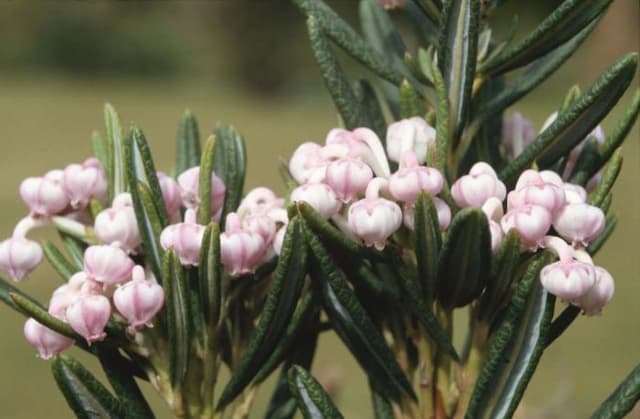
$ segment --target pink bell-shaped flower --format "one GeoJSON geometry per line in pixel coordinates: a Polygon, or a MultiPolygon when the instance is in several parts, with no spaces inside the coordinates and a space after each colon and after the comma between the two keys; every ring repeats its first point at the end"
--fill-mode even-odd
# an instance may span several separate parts
{"type": "Polygon", "coordinates": [[[349,202],[355,198],[357,194],[364,192],[369,182],[373,177],[373,173],[370,167],[361,160],[354,158],[342,158],[331,162],[326,168],[324,183],[328,184],[342,202],[349,202]]]}
{"type": "Polygon", "coordinates": [[[429,147],[435,146],[436,132],[422,117],[413,117],[395,122],[391,124],[387,127],[386,140],[386,148],[389,159],[399,163],[406,152],[412,151],[420,164],[425,164],[429,147]]]}
{"type": "Polygon", "coordinates": [[[182,205],[182,201],[180,188],[177,182],[172,178],[166,175],[165,173],[158,171],[157,176],[166,209],[170,219],[174,217],[180,209],[182,205]]]}
{"type": "Polygon", "coordinates": [[[508,194],[508,210],[526,205],[537,205],[545,208],[554,214],[562,208],[565,204],[565,195],[563,187],[554,183],[548,182],[537,172],[532,170],[528,170],[523,173],[526,181],[519,181],[515,190],[508,194]]]}
{"type": "Polygon", "coordinates": [[[324,160],[321,154],[322,146],[316,143],[310,142],[306,142],[299,145],[290,159],[288,167],[290,175],[300,184],[304,184],[310,181],[310,179],[317,177],[317,172],[324,172],[324,160]]]}
{"type": "Polygon", "coordinates": [[[503,231],[506,235],[511,229],[515,229],[519,234],[522,244],[530,249],[534,249],[538,247],[551,226],[552,217],[550,212],[546,208],[535,205],[523,205],[507,212],[502,218],[500,223],[503,231]]]}
{"type": "Polygon", "coordinates": [[[365,198],[356,202],[350,206],[348,213],[348,225],[350,229],[355,235],[363,240],[366,246],[375,246],[378,250],[382,250],[385,246],[388,238],[390,236],[401,227],[403,218],[401,209],[395,202],[379,197],[379,189],[387,184],[386,179],[380,178],[375,178],[370,182],[366,192],[365,198]]]}
{"type": "Polygon", "coordinates": [[[130,206],[120,206],[122,207],[109,208],[102,211],[96,216],[94,224],[94,231],[101,243],[108,244],[112,244],[128,252],[132,252],[141,244],[141,240],[134,208],[130,206]]]}
{"type": "Polygon", "coordinates": [[[265,187],[257,187],[247,193],[241,202],[238,209],[238,213],[245,212],[260,212],[265,210],[269,210],[273,208],[284,208],[284,199],[279,197],[271,190],[265,187]]]}
{"type": "Polygon", "coordinates": [[[220,235],[220,241],[221,259],[223,264],[230,273],[234,276],[254,272],[268,248],[268,245],[260,234],[244,230],[236,213],[230,213],[226,219],[226,227],[225,232],[220,235]]]}
{"type": "Polygon", "coordinates": [[[593,265],[575,260],[562,260],[548,265],[541,270],[540,279],[543,286],[550,293],[565,301],[574,303],[578,301],[594,286],[596,278],[596,273],[593,265]]]}
{"type": "Polygon", "coordinates": [[[146,279],[144,269],[138,265],[134,267],[132,274],[132,280],[117,288],[113,295],[113,299],[114,305],[118,311],[128,322],[131,328],[134,329],[144,325],[151,326],[151,321],[163,306],[165,296],[163,288],[158,284],[152,281],[146,279]]]}
{"type": "Polygon", "coordinates": [[[196,223],[196,214],[194,210],[188,209],[185,213],[185,222],[167,226],[162,232],[160,236],[160,242],[162,247],[166,250],[174,250],[179,258],[182,265],[187,265],[198,266],[200,261],[200,253],[205,227],[196,223]]]}
{"type": "Polygon", "coordinates": [[[512,159],[518,156],[526,147],[532,143],[536,136],[536,132],[533,124],[520,113],[516,112],[509,117],[503,120],[502,137],[502,143],[507,151],[510,158],[512,159]]]}
{"type": "Polygon", "coordinates": [[[66,337],[42,325],[32,318],[29,318],[24,325],[24,335],[28,343],[36,349],[40,358],[46,360],[50,359],[55,355],[65,350],[73,344],[73,339],[66,337]]]}
{"type": "Polygon", "coordinates": [[[97,245],[88,247],[85,251],[84,256],[84,271],[89,279],[101,283],[105,286],[112,285],[123,282],[130,277],[134,262],[128,257],[127,253],[118,247],[110,245],[97,245]]]}
{"type": "Polygon", "coordinates": [[[66,319],[69,324],[77,333],[85,338],[88,344],[103,339],[106,335],[104,329],[111,315],[111,305],[108,298],[102,295],[97,294],[95,295],[85,295],[80,297],[66,308],[66,319]]]}
{"type": "Polygon", "coordinates": [[[41,263],[43,256],[43,250],[37,242],[21,237],[14,237],[7,239],[0,243],[0,269],[8,274],[11,279],[18,281],[22,279],[37,267],[41,263]]]}
{"type": "Polygon", "coordinates": [[[604,213],[600,208],[584,203],[577,203],[564,206],[553,218],[553,225],[556,231],[565,239],[575,244],[586,245],[599,235],[603,230],[605,226],[605,217],[604,213]]]}
{"type": "Polygon", "coordinates": [[[488,224],[491,238],[491,243],[492,253],[496,253],[498,250],[502,241],[504,234],[500,225],[498,222],[492,220],[488,220],[488,224]]]}
{"type": "Polygon", "coordinates": [[[370,128],[361,127],[350,131],[338,128],[332,129],[328,134],[326,139],[327,149],[331,146],[340,145],[344,150],[346,147],[347,155],[342,151],[333,154],[337,157],[349,157],[358,158],[362,160],[371,168],[375,175],[387,178],[390,174],[390,170],[386,154],[379,138],[370,128]]]}
{"type": "Polygon", "coordinates": [[[310,183],[308,184],[301,185],[292,191],[291,196],[291,201],[296,202],[303,201],[307,203],[317,211],[323,218],[328,219],[340,210],[341,204],[331,187],[322,183],[310,183]]]}
{"type": "Polygon", "coordinates": [[[603,268],[595,265],[595,283],[579,300],[578,304],[583,310],[586,315],[591,316],[600,314],[604,306],[612,299],[615,288],[614,280],[610,273],[603,268]]]}
{"type": "Polygon", "coordinates": [[[451,193],[457,205],[462,208],[469,207],[480,208],[490,197],[496,197],[502,202],[506,195],[506,187],[497,177],[496,173],[491,166],[484,162],[477,162],[470,170],[468,175],[463,176],[457,180],[452,186],[451,193]]]}
{"type": "Polygon", "coordinates": [[[69,200],[63,188],[63,172],[58,170],[48,172],[44,177],[30,177],[22,181],[19,188],[19,192],[22,199],[28,207],[32,216],[46,217],[60,213],[69,205],[69,200]]]}
{"type": "MultiPolygon", "coordinates": [[[[178,176],[177,181],[180,188],[183,205],[187,208],[193,209],[197,209],[199,205],[198,190],[199,192],[199,165],[185,171],[178,176]]],[[[215,214],[221,209],[224,202],[225,192],[225,186],[222,180],[213,172],[211,174],[211,214],[215,214]]]]}
{"type": "Polygon", "coordinates": [[[242,221],[242,229],[248,232],[259,234],[264,239],[265,243],[271,243],[275,237],[276,231],[276,222],[266,214],[261,214],[251,214],[245,217],[242,221]]]}
{"type": "Polygon", "coordinates": [[[414,203],[418,194],[422,191],[426,191],[430,195],[435,196],[441,191],[444,184],[444,179],[441,173],[436,169],[423,166],[419,166],[415,155],[411,150],[404,155],[401,166],[389,179],[389,184],[388,186],[390,194],[397,200],[410,204],[414,203]]]}
{"type": "Polygon", "coordinates": [[[108,185],[105,172],[99,160],[92,158],[88,158],[81,164],[70,164],[64,169],[63,188],[70,202],[72,208],[77,209],[85,208],[91,199],[94,198],[101,200],[106,197],[108,185]]]}
{"type": "Polygon", "coordinates": [[[586,203],[587,199],[587,194],[586,190],[582,186],[565,182],[562,186],[565,194],[565,203],[568,204],[586,203]]]}

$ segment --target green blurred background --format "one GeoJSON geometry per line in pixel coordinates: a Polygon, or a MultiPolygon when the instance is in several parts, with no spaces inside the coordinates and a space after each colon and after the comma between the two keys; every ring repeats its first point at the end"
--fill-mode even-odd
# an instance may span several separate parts
{"type": "MultiPolygon", "coordinates": [[[[276,170],[279,158],[288,156],[301,141],[322,141],[326,132],[336,124],[336,113],[315,68],[306,37],[304,21],[286,1],[171,2],[55,3],[25,4],[7,1],[0,4],[0,121],[0,173],[0,237],[9,236],[16,221],[26,213],[16,190],[21,179],[83,160],[90,152],[90,132],[102,128],[102,107],[107,100],[117,108],[124,124],[135,123],[143,128],[154,150],[157,166],[166,171],[171,170],[177,120],[187,106],[198,116],[202,134],[212,131],[217,120],[236,125],[246,135],[249,159],[247,187],[266,185],[283,192],[276,170]]],[[[635,128],[624,150],[625,166],[615,190],[613,211],[620,216],[619,227],[608,246],[596,258],[616,277],[616,296],[601,318],[580,318],[564,337],[547,351],[532,382],[520,418],[584,418],[640,359],[640,259],[637,245],[640,234],[640,200],[637,187],[640,176],[639,127],[635,128]]],[[[0,307],[0,418],[66,418],[71,416],[49,373],[49,363],[37,360],[33,351],[22,339],[23,319],[5,307],[0,307]]],[[[626,51],[638,50],[640,13],[638,0],[617,0],[602,23],[567,66],[517,107],[539,127],[546,116],[556,109],[571,84],[587,85],[612,61],[626,51]]],[[[368,393],[363,375],[333,335],[323,336],[313,369],[330,387],[347,418],[371,418],[368,393]]],[[[520,15],[519,37],[560,2],[550,1],[531,2],[514,0],[493,20],[499,34],[509,29],[514,12],[520,15]]],[[[43,267],[21,285],[23,289],[45,300],[60,281],[49,267],[43,267]]],[[[357,6],[356,1],[335,1],[330,4],[355,22],[357,6]]],[[[605,130],[611,127],[629,99],[628,94],[605,122],[605,130]]],[[[161,400],[151,391],[147,392],[161,419],[168,416],[161,400]]],[[[265,387],[259,393],[256,412],[260,413],[271,392],[265,387]]],[[[35,237],[50,237],[46,231],[36,233],[35,237]]]]}

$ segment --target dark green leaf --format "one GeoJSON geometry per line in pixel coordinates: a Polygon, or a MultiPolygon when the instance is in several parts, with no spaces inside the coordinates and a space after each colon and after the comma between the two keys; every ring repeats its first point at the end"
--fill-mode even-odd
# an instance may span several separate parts
{"type": "Polygon", "coordinates": [[[337,268],[319,239],[309,228],[305,228],[305,232],[309,246],[313,255],[312,273],[315,280],[319,282],[322,286],[325,310],[337,333],[350,350],[363,369],[387,397],[393,400],[399,400],[404,396],[415,397],[411,384],[398,364],[393,353],[386,345],[385,340],[369,317],[341,272],[337,268]]]}
{"type": "Polygon", "coordinates": [[[500,393],[496,391],[498,380],[505,377],[507,371],[503,367],[508,366],[509,355],[512,351],[515,337],[519,335],[523,315],[531,305],[532,297],[540,293],[539,276],[540,271],[546,263],[546,258],[543,254],[530,263],[523,277],[517,285],[505,316],[500,324],[491,341],[468,405],[465,418],[470,419],[477,419],[483,417],[483,413],[492,406],[492,399],[498,397],[500,393]]]}
{"type": "Polygon", "coordinates": [[[633,370],[614,391],[598,408],[592,415],[590,419],[620,419],[626,416],[637,404],[640,399],[640,366],[636,366],[633,370]]]}
{"type": "Polygon", "coordinates": [[[370,381],[369,383],[372,400],[372,402],[375,419],[395,419],[392,406],[390,402],[374,388],[374,384],[370,381]]]}
{"type": "Polygon", "coordinates": [[[123,133],[118,116],[112,105],[107,103],[105,107],[104,113],[106,129],[106,142],[108,149],[109,162],[106,170],[108,175],[109,201],[116,195],[126,191],[127,183],[125,166],[126,166],[123,147],[123,133]]]}
{"type": "Polygon", "coordinates": [[[81,419],[112,418],[115,419],[126,417],[124,407],[92,374],[77,361],[73,358],[62,355],[53,360],[52,367],[52,372],[59,387],[67,402],[77,417],[81,419]]]}
{"type": "Polygon", "coordinates": [[[295,204],[301,217],[312,230],[333,247],[337,248],[348,253],[361,256],[372,253],[359,242],[352,240],[322,217],[316,210],[304,201],[300,201],[295,204]]]}
{"type": "MultiPolygon", "coordinates": [[[[432,13],[429,13],[429,10],[421,4],[421,0],[410,0],[405,3],[404,8],[412,22],[424,41],[430,45],[438,45],[438,23],[440,15],[439,10],[435,10],[435,14],[432,8],[432,13]]],[[[429,0],[424,3],[431,3],[429,0]]]]}
{"type": "Polygon", "coordinates": [[[468,304],[480,295],[486,284],[490,272],[491,260],[491,239],[486,215],[479,209],[466,208],[458,212],[451,222],[443,244],[438,263],[437,298],[445,308],[461,307],[468,304]]]}
{"type": "Polygon", "coordinates": [[[467,120],[468,112],[471,101],[476,65],[480,9],[478,0],[446,0],[444,4],[438,52],[438,66],[443,76],[448,95],[449,107],[449,144],[455,148],[467,120]]]}
{"type": "Polygon", "coordinates": [[[294,0],[294,4],[308,17],[312,16],[316,19],[324,34],[351,56],[382,78],[396,85],[402,80],[402,75],[390,65],[385,56],[366,43],[351,27],[324,2],[320,0],[294,0]]]}
{"type": "Polygon", "coordinates": [[[199,177],[198,198],[199,202],[198,213],[198,222],[202,225],[208,225],[212,217],[211,211],[212,179],[211,174],[213,170],[217,139],[214,135],[208,136],[208,138],[203,149],[199,169],[199,177]]]}
{"type": "Polygon", "coordinates": [[[176,175],[179,175],[188,169],[199,165],[201,157],[201,149],[198,125],[195,117],[190,110],[186,110],[179,122],[176,141],[176,175]]]}
{"type": "Polygon", "coordinates": [[[265,419],[292,419],[294,416],[297,409],[297,401],[293,396],[289,387],[289,383],[286,370],[283,370],[277,382],[276,386],[265,415],[265,419]]]}
{"type": "MultiPolygon", "coordinates": [[[[626,111],[620,120],[599,150],[600,156],[600,166],[603,165],[612,158],[616,150],[620,147],[631,130],[640,112],[640,88],[634,94],[630,104],[626,107],[626,111]]],[[[599,167],[594,169],[593,175],[599,169],[599,167]]]]}
{"type": "Polygon", "coordinates": [[[591,178],[592,174],[594,173],[595,168],[599,166],[599,155],[597,142],[594,137],[590,137],[583,143],[584,145],[577,159],[569,178],[569,182],[578,185],[585,186],[591,178]]]}
{"type": "Polygon", "coordinates": [[[363,79],[357,81],[354,87],[354,92],[365,115],[368,122],[367,126],[369,126],[379,137],[384,147],[385,145],[387,124],[377,96],[373,88],[369,82],[363,79]]]}
{"type": "Polygon", "coordinates": [[[449,100],[446,86],[442,74],[436,65],[430,69],[433,75],[437,98],[436,117],[436,148],[437,152],[435,158],[431,156],[435,153],[428,153],[427,158],[430,165],[437,168],[442,172],[444,176],[452,176],[447,172],[450,144],[450,131],[453,127],[449,125],[450,115],[449,100]]]}
{"type": "Polygon", "coordinates": [[[158,179],[150,148],[142,131],[138,128],[134,127],[131,134],[135,143],[135,156],[136,162],[140,162],[142,170],[137,167],[138,163],[136,163],[136,171],[137,179],[142,180],[147,184],[158,216],[163,228],[169,224],[167,212],[164,201],[161,188],[158,179]]]}
{"type": "Polygon", "coordinates": [[[324,34],[320,25],[315,17],[311,16],[307,20],[307,25],[312,49],[327,89],[329,92],[340,114],[347,129],[353,129],[363,125],[363,112],[351,87],[339,63],[324,34]]]}
{"type": "Polygon", "coordinates": [[[422,294],[424,297],[424,301],[432,302],[434,297],[437,278],[437,262],[442,240],[440,230],[437,214],[432,197],[423,191],[418,196],[414,209],[415,231],[415,248],[417,264],[418,281],[422,289],[422,294]]]}
{"type": "Polygon", "coordinates": [[[222,294],[221,290],[222,274],[222,267],[220,257],[220,230],[218,224],[212,223],[206,229],[203,235],[200,257],[199,272],[200,297],[203,310],[205,314],[205,320],[209,327],[214,327],[217,325],[222,304],[222,294]]]}
{"type": "Polygon", "coordinates": [[[309,372],[300,366],[294,365],[289,371],[288,375],[290,390],[297,399],[298,407],[302,413],[305,419],[318,419],[323,418],[338,419],[343,417],[342,415],[318,382],[313,377],[309,372]]]}
{"type": "Polygon", "coordinates": [[[508,183],[514,182],[516,176],[536,161],[541,168],[548,168],[561,157],[569,152],[572,148],[586,137],[613,107],[629,85],[635,74],[637,59],[637,54],[627,54],[620,59],[605,71],[585,93],[565,111],[559,114],[556,120],[542,132],[538,136],[514,161],[501,171],[500,178],[508,183]]]}
{"type": "Polygon", "coordinates": [[[517,323],[516,331],[508,348],[503,354],[502,372],[499,381],[493,380],[492,401],[488,403],[491,408],[486,411],[486,417],[494,419],[507,419],[512,417],[534,372],[546,346],[550,323],[553,316],[555,297],[547,292],[537,280],[534,288],[527,300],[522,317],[517,323]]]}
{"type": "MultiPolygon", "coordinates": [[[[369,44],[383,56],[390,58],[394,66],[401,68],[403,67],[406,48],[399,33],[390,18],[377,1],[369,0],[361,0],[359,6],[360,19],[364,35],[369,44]]],[[[398,79],[394,84],[400,84],[398,79]]]]}
{"type": "Polygon", "coordinates": [[[190,341],[192,332],[190,318],[188,296],[186,288],[184,270],[177,255],[172,251],[167,251],[164,256],[164,265],[165,279],[164,284],[165,294],[165,310],[167,315],[169,362],[169,367],[172,386],[177,389],[182,387],[190,362],[190,341]]]}
{"type": "Polygon", "coordinates": [[[530,64],[519,76],[512,81],[508,83],[502,91],[481,104],[481,106],[477,106],[479,114],[478,119],[485,120],[494,115],[499,114],[519,100],[550,77],[577,49],[593,30],[597,24],[597,20],[587,26],[571,39],[561,46],[530,64]]]}
{"type": "Polygon", "coordinates": [[[127,178],[129,182],[129,188],[131,196],[144,251],[150,260],[152,269],[156,278],[162,285],[162,259],[163,251],[160,246],[159,239],[163,227],[163,223],[161,217],[158,213],[156,199],[146,183],[143,182],[144,174],[141,164],[136,152],[136,143],[134,138],[141,134],[138,130],[134,128],[123,145],[123,150],[125,159],[127,178]]]}
{"type": "Polygon", "coordinates": [[[550,326],[547,338],[546,346],[550,345],[572,324],[581,312],[581,310],[579,307],[572,305],[568,305],[557,318],[553,320],[550,326]]]}
{"type": "Polygon", "coordinates": [[[502,73],[523,66],[548,53],[561,45],[573,37],[584,28],[604,14],[612,0],[598,0],[586,2],[582,0],[566,0],[529,34],[515,45],[505,50],[482,65],[480,71],[485,74],[491,74],[502,73]]]}
{"type": "Polygon", "coordinates": [[[55,270],[59,273],[61,277],[68,281],[71,276],[79,270],[70,262],[66,258],[62,253],[52,242],[46,241],[43,246],[44,254],[49,262],[55,270]]]}
{"type": "Polygon", "coordinates": [[[82,340],[82,338],[73,330],[69,324],[49,314],[46,309],[29,297],[21,293],[8,292],[8,296],[13,302],[12,307],[15,307],[26,316],[34,318],[40,324],[58,333],[76,340],[82,340]]]}
{"type": "Polygon", "coordinates": [[[294,312],[301,292],[306,270],[307,249],[304,243],[301,229],[300,220],[295,217],[288,224],[280,257],[257,325],[237,366],[218,400],[217,410],[222,409],[238,395],[253,379],[285,333],[290,320],[294,312]]]}
{"type": "Polygon", "coordinates": [[[623,159],[620,151],[616,151],[610,160],[603,170],[602,177],[597,187],[589,195],[588,200],[589,204],[600,207],[602,207],[607,197],[610,193],[622,167],[623,159]]]}
{"type": "Polygon", "coordinates": [[[244,187],[246,168],[246,153],[244,140],[241,134],[232,126],[227,126],[221,125],[216,128],[216,140],[214,156],[214,163],[213,167],[216,173],[223,181],[225,185],[225,198],[220,219],[220,225],[224,225],[227,214],[235,212],[241,201],[244,187]]]}
{"type": "Polygon", "coordinates": [[[152,419],[155,417],[151,409],[140,390],[130,369],[130,362],[126,359],[115,349],[106,348],[102,345],[98,345],[96,351],[102,367],[120,403],[122,404],[125,418],[138,419],[152,419]]]}

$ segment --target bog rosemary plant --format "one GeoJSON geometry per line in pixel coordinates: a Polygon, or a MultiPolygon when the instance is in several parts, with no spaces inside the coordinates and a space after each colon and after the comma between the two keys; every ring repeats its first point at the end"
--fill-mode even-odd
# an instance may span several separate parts
{"type": "MultiPolygon", "coordinates": [[[[149,418],[154,416],[137,385],[145,380],[162,395],[176,418],[248,418],[256,388],[279,367],[281,371],[265,418],[292,418],[298,409],[306,418],[341,418],[342,414],[310,372],[319,333],[332,328],[366,373],[376,418],[512,418],[543,354],[580,315],[599,315],[613,296],[614,280],[605,268],[595,265],[592,257],[608,240],[618,221],[609,211],[613,185],[622,166],[621,146],[640,111],[640,92],[636,91],[621,119],[607,135],[599,125],[627,90],[636,72],[637,54],[623,55],[584,90],[573,86],[539,131],[522,115],[503,113],[552,75],[584,41],[607,10],[611,0],[566,0],[533,30],[516,41],[494,37],[488,22],[501,0],[360,0],[361,35],[321,0],[293,0],[307,21],[310,43],[327,88],[341,117],[340,127],[329,130],[324,143],[303,143],[280,169],[289,191],[283,199],[263,187],[244,192],[245,151],[242,137],[233,127],[221,125],[202,143],[195,118],[188,111],[179,123],[175,170],[169,175],[157,171],[144,134],[137,126],[124,131],[112,106],[105,107],[106,133],[93,135],[94,157],[22,182],[19,193],[30,212],[0,246],[0,268],[16,281],[24,278],[46,257],[63,281],[45,306],[4,280],[0,281],[0,299],[26,317],[25,337],[43,359],[52,359],[53,376],[77,417],[149,418]],[[97,357],[109,381],[110,389],[64,350],[73,345],[97,357]],[[338,47],[369,70],[374,80],[349,81],[334,52],[338,47]],[[392,13],[405,13],[415,28],[419,46],[407,48],[392,18],[392,13]],[[452,345],[454,310],[465,310],[470,318],[464,347],[452,345]],[[61,242],[40,244],[26,237],[33,228],[47,227],[57,229],[61,242]],[[226,383],[217,383],[222,368],[231,372],[226,383]]],[[[637,367],[593,414],[592,418],[622,418],[640,398],[640,372],[637,367]]]]}

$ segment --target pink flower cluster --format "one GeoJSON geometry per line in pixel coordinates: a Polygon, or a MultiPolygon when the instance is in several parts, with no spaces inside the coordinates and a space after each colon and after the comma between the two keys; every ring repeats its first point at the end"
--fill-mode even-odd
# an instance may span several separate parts
{"type": "MultiPolygon", "coordinates": [[[[395,122],[388,127],[385,152],[377,135],[366,127],[352,130],[333,129],[328,134],[324,145],[305,143],[299,146],[290,159],[289,172],[300,185],[291,192],[291,201],[305,201],[326,219],[330,219],[349,236],[366,244],[382,250],[392,235],[403,227],[414,229],[413,209],[417,195],[423,190],[433,197],[441,230],[446,230],[451,219],[451,208],[438,196],[444,185],[444,177],[437,169],[424,165],[427,155],[434,149],[435,131],[423,118],[416,117],[395,122]],[[399,163],[398,169],[391,174],[388,159],[399,163]]],[[[581,261],[576,261],[576,252],[587,255],[582,249],[604,230],[605,216],[602,210],[587,203],[587,192],[583,187],[565,182],[556,172],[528,170],[522,173],[513,191],[508,191],[491,166],[483,161],[472,166],[469,172],[451,185],[451,196],[457,208],[479,208],[486,214],[490,229],[492,252],[497,251],[505,235],[511,230],[517,230],[524,250],[535,251],[551,242],[564,244],[570,251],[559,263],[563,269],[554,271],[555,263],[544,269],[541,277],[544,287],[563,300],[579,306],[589,315],[598,313],[614,292],[611,276],[581,255],[581,261]],[[561,279],[560,271],[576,277],[577,271],[567,270],[568,264],[590,265],[587,282],[573,285],[561,279]]],[[[525,123],[521,115],[516,115],[508,130],[519,139],[511,151],[517,154],[532,136],[531,126],[512,126],[525,123]]]]}

